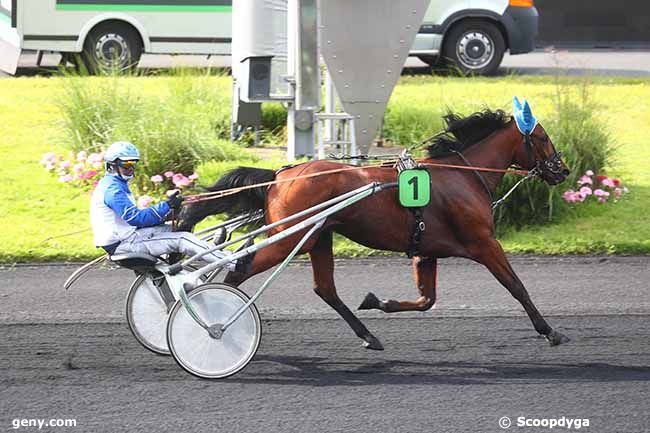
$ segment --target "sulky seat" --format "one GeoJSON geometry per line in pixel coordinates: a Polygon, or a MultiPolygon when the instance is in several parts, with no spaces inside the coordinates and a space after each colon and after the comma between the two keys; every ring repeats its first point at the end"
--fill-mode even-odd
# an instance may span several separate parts
{"type": "Polygon", "coordinates": [[[122,267],[140,272],[144,272],[151,271],[158,262],[159,258],[143,253],[128,253],[124,254],[111,255],[109,258],[110,261],[122,267]]]}

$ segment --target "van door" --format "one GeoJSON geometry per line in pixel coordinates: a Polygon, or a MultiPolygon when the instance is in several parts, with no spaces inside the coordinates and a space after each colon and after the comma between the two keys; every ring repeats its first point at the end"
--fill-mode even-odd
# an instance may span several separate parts
{"type": "Polygon", "coordinates": [[[16,0],[0,0],[0,70],[13,75],[16,71],[21,51],[20,44],[20,37],[17,31],[17,21],[14,7],[17,2],[16,0]]]}

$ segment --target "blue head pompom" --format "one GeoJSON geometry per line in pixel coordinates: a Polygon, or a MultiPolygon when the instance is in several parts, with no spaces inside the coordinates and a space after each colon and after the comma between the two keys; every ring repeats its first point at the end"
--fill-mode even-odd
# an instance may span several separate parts
{"type": "Polygon", "coordinates": [[[513,98],[513,112],[514,118],[518,128],[523,135],[527,135],[531,133],[534,129],[537,124],[537,120],[534,116],[527,101],[524,100],[523,106],[515,95],[513,98]]]}

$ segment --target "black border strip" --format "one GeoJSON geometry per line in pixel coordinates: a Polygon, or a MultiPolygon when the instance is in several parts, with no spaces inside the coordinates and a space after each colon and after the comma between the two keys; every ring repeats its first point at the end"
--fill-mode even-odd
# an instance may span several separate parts
{"type": "Polygon", "coordinates": [[[18,0],[12,0],[11,20],[11,25],[14,29],[15,28],[17,27],[17,6],[18,0]]]}
{"type": "Polygon", "coordinates": [[[232,6],[232,0],[57,0],[56,3],[69,5],[74,4],[105,4],[128,5],[170,5],[193,6],[232,6]]]}
{"type": "Polygon", "coordinates": [[[22,40],[43,41],[77,41],[78,36],[74,35],[24,35],[22,40]]]}
{"type": "Polygon", "coordinates": [[[444,26],[440,25],[425,24],[420,27],[419,33],[428,34],[439,34],[443,33],[443,27],[444,26]]]}
{"type": "Polygon", "coordinates": [[[150,37],[150,42],[155,43],[232,43],[232,38],[211,38],[189,37],[150,37]]]}

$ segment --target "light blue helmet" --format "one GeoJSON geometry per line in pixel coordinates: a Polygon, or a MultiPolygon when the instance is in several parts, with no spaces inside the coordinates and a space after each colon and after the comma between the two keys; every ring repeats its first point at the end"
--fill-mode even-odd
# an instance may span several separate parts
{"type": "Polygon", "coordinates": [[[140,160],[140,154],[137,148],[132,143],[124,141],[119,141],[111,144],[105,153],[104,158],[104,162],[113,162],[119,159],[123,161],[132,160],[140,160]]]}

